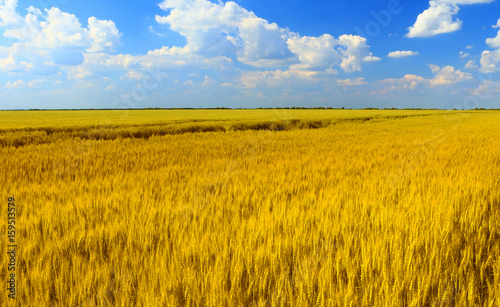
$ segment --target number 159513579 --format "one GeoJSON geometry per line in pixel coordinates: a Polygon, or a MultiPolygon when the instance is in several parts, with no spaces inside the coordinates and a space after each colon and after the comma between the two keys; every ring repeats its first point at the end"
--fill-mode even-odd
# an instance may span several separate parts
{"type": "Polygon", "coordinates": [[[15,200],[13,197],[9,197],[8,200],[8,234],[9,242],[13,244],[15,244],[15,232],[16,212],[15,200]]]}

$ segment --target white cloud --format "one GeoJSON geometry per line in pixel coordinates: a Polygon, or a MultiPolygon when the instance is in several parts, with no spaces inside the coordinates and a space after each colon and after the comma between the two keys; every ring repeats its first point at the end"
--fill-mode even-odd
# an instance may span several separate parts
{"type": "Polygon", "coordinates": [[[408,74],[399,79],[387,79],[377,82],[382,85],[380,89],[372,92],[371,95],[385,95],[391,91],[402,90],[416,90],[419,86],[434,87],[450,85],[470,80],[472,79],[472,74],[456,70],[451,66],[440,67],[436,65],[429,65],[430,69],[436,75],[431,79],[426,79],[418,75],[408,74]]]}
{"type": "Polygon", "coordinates": [[[288,39],[287,44],[291,51],[298,56],[300,63],[293,66],[297,69],[318,70],[324,70],[341,64],[342,60],[341,50],[335,47],[339,46],[339,41],[329,34],[325,34],[319,37],[313,37],[305,36],[301,37],[297,36],[288,39]]]}
{"type": "Polygon", "coordinates": [[[85,33],[88,35],[91,45],[86,51],[89,52],[102,52],[108,50],[113,50],[118,45],[121,34],[116,27],[113,21],[107,20],[99,20],[93,16],[88,19],[88,29],[85,29],[85,33]]]}
{"type": "Polygon", "coordinates": [[[144,74],[140,72],[133,70],[129,70],[125,75],[127,78],[135,80],[141,80],[144,76],[144,74]]]}
{"type": "Polygon", "coordinates": [[[337,80],[337,85],[342,86],[354,86],[367,84],[367,82],[365,82],[365,78],[361,77],[355,79],[351,79],[337,80]]]}
{"type": "Polygon", "coordinates": [[[429,8],[419,15],[414,25],[408,29],[407,37],[427,37],[445,33],[453,32],[461,29],[463,22],[459,19],[453,17],[458,14],[460,9],[458,5],[476,4],[493,2],[495,0],[437,0],[433,1],[429,1],[429,8]]]}
{"type": "Polygon", "coordinates": [[[251,16],[243,19],[238,26],[239,32],[239,39],[235,38],[235,43],[242,42],[244,45],[243,51],[240,50],[238,60],[248,63],[255,66],[274,66],[277,64],[294,62],[295,55],[288,49],[286,40],[291,34],[288,30],[279,28],[275,23],[269,23],[263,19],[251,16]]]}
{"type": "Polygon", "coordinates": [[[279,66],[281,62],[289,60],[295,56],[287,49],[286,40],[290,34],[288,30],[279,28],[276,24],[270,23],[263,19],[259,18],[252,12],[248,11],[234,2],[220,3],[216,4],[205,0],[197,0],[177,1],[167,0],[160,3],[160,8],[169,12],[169,16],[156,16],[156,21],[161,24],[168,24],[170,28],[185,37],[187,42],[186,49],[190,52],[207,56],[218,56],[228,53],[235,53],[239,61],[256,66],[279,66]]]}
{"type": "Polygon", "coordinates": [[[112,21],[99,20],[93,16],[88,19],[88,28],[83,28],[81,24],[75,15],[63,12],[59,9],[54,7],[42,11],[33,7],[28,8],[28,13],[23,17],[16,12],[17,0],[5,0],[0,6],[0,27],[5,29],[3,35],[8,38],[14,39],[16,43],[0,49],[0,55],[4,54],[10,63],[6,65],[0,65],[0,69],[4,71],[15,72],[28,69],[35,69],[38,74],[58,72],[58,65],[77,65],[82,63],[84,59],[84,53],[110,51],[117,47],[121,35],[112,21]]]}
{"type": "Polygon", "coordinates": [[[418,52],[412,51],[393,51],[395,52],[390,52],[387,57],[400,58],[411,56],[415,56],[419,54],[418,52]]]}
{"type": "Polygon", "coordinates": [[[372,52],[370,52],[369,55],[365,56],[363,59],[364,62],[376,62],[381,60],[381,58],[379,57],[373,56],[372,52]]]}
{"type": "Polygon", "coordinates": [[[480,85],[470,91],[470,94],[475,96],[480,100],[482,100],[497,96],[499,96],[500,90],[500,82],[495,82],[488,80],[483,80],[480,85]]]}
{"type": "Polygon", "coordinates": [[[426,81],[423,77],[412,74],[408,74],[403,77],[404,78],[398,79],[388,79],[381,81],[384,83],[392,84],[394,86],[390,88],[393,90],[397,88],[402,89],[410,89],[412,90],[416,88],[418,84],[423,83],[427,82],[426,81]]]}
{"type": "Polygon", "coordinates": [[[367,40],[362,37],[354,35],[343,35],[338,38],[343,52],[343,59],[341,65],[340,65],[343,70],[347,72],[357,71],[361,71],[361,65],[367,58],[369,62],[370,61],[377,60],[377,58],[372,56],[372,55],[369,51],[369,46],[366,44],[367,40]]]}
{"type": "Polygon", "coordinates": [[[464,59],[465,58],[470,57],[470,54],[466,52],[460,51],[459,53],[460,57],[464,59]]]}
{"type": "Polygon", "coordinates": [[[289,70],[285,71],[279,70],[267,71],[245,72],[242,74],[241,83],[245,88],[269,87],[274,88],[284,88],[282,87],[290,88],[309,86],[312,84],[315,86],[319,85],[312,79],[319,74],[317,72],[298,70],[289,70]],[[294,85],[293,87],[289,86],[294,85]]]}
{"type": "Polygon", "coordinates": [[[21,18],[16,12],[17,4],[17,0],[4,0],[0,1],[0,27],[5,27],[9,25],[13,25],[20,24],[21,22],[21,18]]]}
{"type": "Polygon", "coordinates": [[[312,71],[323,70],[332,70],[334,66],[340,66],[345,72],[361,71],[361,63],[381,60],[369,51],[369,47],[366,43],[366,39],[359,36],[351,35],[343,35],[336,39],[327,33],[319,37],[298,36],[288,39],[287,43],[290,50],[298,56],[300,64],[292,65],[291,69],[314,70],[312,71]]]}
{"type": "Polygon", "coordinates": [[[185,37],[187,42],[183,49],[186,53],[201,55],[207,57],[216,57],[234,53],[239,62],[259,67],[289,67],[293,70],[328,70],[333,71],[333,67],[340,67],[348,72],[361,70],[361,64],[365,62],[379,60],[370,53],[365,38],[352,35],[342,35],[337,39],[330,35],[326,34],[316,37],[301,36],[285,28],[281,28],[276,24],[258,17],[253,13],[233,2],[220,3],[213,3],[206,0],[164,0],[159,7],[168,12],[168,16],[156,16],[156,21],[161,24],[168,24],[170,28],[185,37]]]}
{"type": "Polygon", "coordinates": [[[475,4],[490,3],[496,0],[437,0],[438,2],[454,4],[461,4],[459,5],[465,4],[463,5],[471,4],[475,4]]]}
{"type": "Polygon", "coordinates": [[[467,69],[474,69],[478,68],[478,67],[475,61],[473,60],[469,60],[466,64],[464,68],[467,69]]]}
{"type": "MultiPolygon", "coordinates": [[[[492,38],[487,38],[486,43],[492,48],[498,48],[492,51],[488,50],[484,50],[482,53],[480,62],[481,66],[480,72],[489,73],[497,71],[498,69],[497,65],[500,61],[500,30],[499,30],[496,37],[492,38]]],[[[498,19],[497,24],[492,26],[494,28],[500,28],[500,19],[498,19]]]]}
{"type": "Polygon", "coordinates": [[[456,70],[451,66],[440,67],[436,65],[429,65],[432,72],[436,74],[435,78],[429,81],[432,86],[446,85],[453,84],[473,79],[472,75],[470,73],[459,71],[461,70],[456,70]]]}
{"type": "Polygon", "coordinates": [[[473,45],[470,45],[466,46],[466,50],[467,48],[469,50],[474,48],[474,46],[473,45]]]}
{"type": "Polygon", "coordinates": [[[28,72],[32,70],[34,66],[32,64],[25,61],[17,61],[15,56],[13,54],[9,54],[6,58],[0,58],[0,71],[6,71],[22,73],[23,72],[28,72]]]}
{"type": "Polygon", "coordinates": [[[421,84],[427,83],[427,80],[422,77],[416,75],[410,74],[406,74],[403,78],[397,79],[392,79],[394,78],[382,80],[378,82],[378,89],[371,92],[370,95],[386,95],[390,92],[398,90],[414,90],[421,84]]]}
{"type": "Polygon", "coordinates": [[[8,57],[4,58],[0,58],[0,70],[9,71],[15,70],[17,67],[16,60],[15,60],[13,55],[11,53],[8,57]]]}
{"type": "Polygon", "coordinates": [[[480,71],[484,73],[491,73],[497,71],[497,65],[500,61],[500,49],[495,49],[497,50],[489,51],[491,50],[486,50],[482,52],[480,62],[481,66],[480,71]]]}
{"type": "Polygon", "coordinates": [[[458,5],[446,3],[441,3],[437,1],[430,1],[429,3],[430,7],[418,16],[414,25],[408,29],[407,37],[428,37],[443,33],[447,33],[459,30],[462,25],[462,21],[458,19],[453,20],[453,16],[457,14],[459,10],[458,5]]]}
{"type": "Polygon", "coordinates": [[[34,87],[39,83],[43,82],[45,80],[43,79],[33,80],[28,82],[24,82],[26,81],[19,79],[21,80],[19,80],[12,82],[8,81],[5,86],[5,88],[17,88],[30,87],[30,88],[34,87]]]}
{"type": "MultiPolygon", "coordinates": [[[[497,33],[497,36],[493,38],[490,38],[486,39],[486,42],[490,47],[495,48],[500,48],[500,29],[497,33]]],[[[492,26],[494,28],[499,28],[500,26],[500,20],[499,18],[496,25],[492,26]]]]}
{"type": "Polygon", "coordinates": [[[117,88],[118,87],[114,84],[109,84],[111,85],[106,86],[105,91],[107,91],[116,90],[117,88]]]}

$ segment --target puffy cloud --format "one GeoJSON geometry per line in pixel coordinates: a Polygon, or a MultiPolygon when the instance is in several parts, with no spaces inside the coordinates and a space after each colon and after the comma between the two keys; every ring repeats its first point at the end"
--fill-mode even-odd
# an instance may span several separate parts
{"type": "Polygon", "coordinates": [[[289,49],[285,40],[290,34],[287,30],[279,28],[275,23],[270,24],[263,19],[251,16],[243,19],[239,25],[239,37],[244,44],[244,49],[239,54],[238,60],[257,66],[274,66],[277,64],[286,64],[294,61],[294,54],[289,49]]]}
{"type": "Polygon", "coordinates": [[[496,0],[437,0],[438,2],[454,4],[466,4],[464,5],[471,4],[490,3],[496,0]]]}
{"type": "MultiPolygon", "coordinates": [[[[486,42],[489,46],[493,48],[498,48],[492,51],[488,50],[483,51],[482,53],[480,62],[481,66],[481,72],[488,73],[497,71],[497,65],[500,61],[500,30],[499,30],[496,37],[492,38],[486,38],[486,42]]],[[[498,19],[497,24],[492,26],[494,28],[500,28],[500,19],[498,19]]]]}
{"type": "Polygon", "coordinates": [[[429,1],[429,8],[419,15],[414,25],[408,29],[407,37],[427,37],[445,33],[453,32],[461,29],[463,23],[459,18],[454,19],[454,16],[458,13],[460,9],[458,5],[476,4],[493,2],[495,0],[436,0],[434,1],[429,1]]]}
{"type": "Polygon", "coordinates": [[[239,61],[257,66],[279,66],[280,62],[288,60],[295,56],[287,49],[286,38],[290,34],[288,30],[279,28],[276,24],[267,22],[233,2],[221,3],[216,4],[205,0],[199,0],[177,1],[167,0],[160,3],[160,8],[170,11],[168,16],[156,16],[156,21],[161,24],[168,24],[170,28],[185,37],[187,42],[186,49],[191,52],[208,56],[218,56],[229,53],[236,53],[239,61]]]}
{"type": "Polygon", "coordinates": [[[339,42],[343,51],[343,57],[341,65],[342,69],[347,72],[357,71],[361,71],[361,65],[365,60],[369,61],[378,60],[369,53],[369,46],[366,44],[367,40],[362,37],[354,35],[343,35],[339,37],[339,42]]]}
{"type": "Polygon", "coordinates": [[[4,58],[0,58],[0,69],[1,71],[22,72],[28,72],[32,70],[34,66],[32,64],[25,61],[18,61],[14,55],[13,54],[9,54],[8,56],[4,58]]]}
{"type": "Polygon", "coordinates": [[[427,80],[420,76],[415,75],[411,74],[406,74],[403,78],[399,79],[385,79],[380,82],[387,85],[390,86],[385,89],[386,93],[388,90],[393,91],[399,89],[407,89],[414,90],[419,84],[428,82],[427,81],[427,80]]]}
{"type": "Polygon", "coordinates": [[[121,35],[113,21],[107,20],[99,20],[93,16],[88,19],[88,27],[85,31],[91,43],[90,47],[85,51],[90,52],[102,52],[108,50],[112,50],[119,44],[119,40],[121,35]]]}
{"type": "Polygon", "coordinates": [[[2,62],[9,61],[9,65],[0,65],[0,70],[13,72],[25,69],[34,69],[36,73],[52,73],[58,70],[57,65],[77,65],[82,63],[84,59],[83,53],[109,51],[117,46],[121,35],[112,21],[99,20],[93,16],[88,19],[88,28],[83,28],[81,24],[75,15],[63,12],[59,9],[54,7],[41,11],[32,6],[28,8],[28,13],[23,17],[16,12],[17,0],[4,0],[0,5],[0,27],[4,28],[4,36],[18,41],[9,47],[4,47],[0,50],[0,54],[8,56],[2,62]]]}
{"type": "Polygon", "coordinates": [[[13,55],[12,54],[5,58],[0,58],[0,70],[8,70],[6,71],[15,70],[17,67],[16,60],[15,60],[13,55]]]}
{"type": "Polygon", "coordinates": [[[430,1],[429,3],[430,7],[418,16],[414,25],[408,29],[407,37],[427,37],[439,34],[453,32],[461,29],[462,21],[458,19],[453,19],[454,15],[458,14],[459,8],[456,4],[450,3],[443,3],[436,1],[430,1]]]}
{"type": "Polygon", "coordinates": [[[387,55],[390,57],[397,58],[401,58],[405,57],[418,55],[420,53],[413,51],[393,51],[395,52],[391,52],[387,55]]]}
{"type": "MultiPolygon", "coordinates": [[[[500,48],[500,29],[497,33],[497,36],[493,38],[490,38],[486,39],[486,42],[490,47],[495,48],[500,48]]],[[[492,26],[494,28],[499,28],[500,26],[500,20],[499,18],[496,25],[492,26]]]]}
{"type": "Polygon", "coordinates": [[[378,89],[371,92],[370,95],[380,95],[384,96],[393,91],[402,90],[415,90],[419,84],[425,83],[428,81],[422,77],[416,75],[410,74],[406,74],[403,78],[397,79],[392,78],[379,81],[378,84],[378,89]]]}
{"type": "Polygon", "coordinates": [[[22,22],[21,20],[22,18],[18,15],[16,11],[17,5],[17,0],[3,0],[1,1],[0,2],[0,27],[5,27],[9,25],[18,25],[22,22]]]}
{"type": "Polygon", "coordinates": [[[459,54],[462,59],[463,57],[463,59],[471,56],[470,54],[466,52],[460,51],[459,54]]]}
{"type": "Polygon", "coordinates": [[[292,66],[292,69],[317,70],[332,70],[334,66],[339,66],[346,72],[360,71],[362,62],[367,62],[381,60],[373,55],[369,51],[369,47],[366,43],[366,39],[359,36],[351,35],[343,35],[336,39],[327,33],[319,37],[298,36],[288,39],[287,43],[291,51],[298,55],[300,63],[292,66]]]}
{"type": "Polygon", "coordinates": [[[389,92],[397,90],[414,90],[421,86],[434,87],[454,84],[472,79],[472,74],[456,70],[451,66],[440,67],[436,65],[429,65],[430,69],[436,75],[431,79],[426,79],[420,76],[409,74],[405,75],[403,78],[397,79],[387,79],[379,81],[382,86],[382,88],[371,93],[373,95],[385,95],[389,92]]]}
{"type": "Polygon", "coordinates": [[[464,68],[467,69],[474,69],[478,68],[478,67],[475,61],[473,60],[469,60],[466,64],[464,68]]]}
{"type": "Polygon", "coordinates": [[[21,80],[19,80],[12,82],[8,81],[5,86],[5,88],[10,88],[8,89],[14,88],[33,87],[34,87],[39,83],[43,82],[44,81],[43,79],[33,80],[28,82],[24,82],[26,81],[19,79],[21,80]]]}
{"type": "Polygon", "coordinates": [[[485,108],[498,108],[498,100],[500,97],[500,82],[496,81],[486,80],[481,80],[480,84],[471,89],[468,89],[470,95],[464,102],[462,108],[466,108],[469,109],[482,107],[485,108]]]}
{"type": "Polygon", "coordinates": [[[291,51],[298,56],[300,63],[293,66],[297,69],[318,70],[325,70],[341,64],[342,60],[342,51],[339,47],[339,41],[329,34],[325,34],[319,37],[313,37],[305,36],[301,37],[297,36],[288,39],[287,44],[291,51]]]}
{"type": "Polygon", "coordinates": [[[245,72],[243,73],[241,79],[241,84],[246,88],[269,87],[273,88],[280,87],[292,88],[299,87],[318,86],[318,83],[311,79],[319,74],[317,72],[297,70],[289,70],[285,71],[279,70],[269,71],[245,72]],[[293,87],[289,86],[294,85],[293,87]]]}
{"type": "Polygon", "coordinates": [[[487,50],[486,50],[482,52],[480,62],[481,66],[480,71],[484,73],[491,73],[497,71],[497,65],[500,61],[500,49],[498,49],[493,51],[487,50]]]}
{"type": "Polygon", "coordinates": [[[342,86],[354,86],[367,84],[367,82],[365,82],[365,78],[361,77],[355,79],[351,79],[337,80],[337,85],[342,86]]]}
{"type": "Polygon", "coordinates": [[[447,85],[461,82],[473,79],[472,75],[470,73],[459,71],[461,70],[456,70],[451,66],[440,67],[436,65],[429,65],[432,72],[436,74],[435,78],[430,80],[430,85],[434,86],[443,85],[447,85]]]}
{"type": "Polygon", "coordinates": [[[476,87],[470,91],[470,94],[475,96],[479,99],[481,100],[486,99],[492,97],[498,97],[500,93],[500,82],[494,82],[490,80],[483,80],[480,85],[476,87]]]}
{"type": "Polygon", "coordinates": [[[379,61],[382,59],[379,57],[373,56],[372,52],[371,51],[368,55],[363,58],[363,61],[366,62],[374,62],[379,61]]]}
{"type": "Polygon", "coordinates": [[[168,16],[156,16],[156,21],[161,24],[168,24],[170,28],[185,37],[187,42],[183,49],[189,53],[212,57],[234,54],[239,62],[259,67],[289,67],[293,70],[311,70],[315,71],[324,70],[334,71],[333,66],[340,67],[348,72],[361,70],[361,63],[380,59],[371,54],[365,38],[352,35],[342,35],[337,39],[328,34],[317,37],[302,36],[278,25],[258,17],[252,12],[247,10],[233,2],[215,3],[205,0],[164,0],[159,7],[168,12],[168,16]]]}

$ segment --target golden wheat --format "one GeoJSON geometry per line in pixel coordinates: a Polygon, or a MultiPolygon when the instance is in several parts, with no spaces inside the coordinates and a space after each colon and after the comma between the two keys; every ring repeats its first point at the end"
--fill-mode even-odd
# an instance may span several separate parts
{"type": "MultiPolygon", "coordinates": [[[[347,121],[332,117],[316,120],[301,113],[284,119],[242,120],[202,123],[185,122],[148,125],[119,125],[107,128],[75,126],[29,129],[25,126],[3,130],[0,134],[0,161],[3,199],[16,198],[18,234],[17,295],[15,302],[8,299],[6,292],[0,296],[1,303],[22,306],[403,306],[498,306],[500,302],[500,112],[437,112],[404,117],[362,115],[364,119],[347,121]]],[[[7,242],[2,242],[0,276],[7,277],[7,242]]]]}

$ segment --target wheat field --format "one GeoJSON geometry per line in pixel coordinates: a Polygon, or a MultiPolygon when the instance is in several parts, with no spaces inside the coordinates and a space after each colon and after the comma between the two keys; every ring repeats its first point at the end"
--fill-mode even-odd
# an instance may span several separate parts
{"type": "MultiPolygon", "coordinates": [[[[6,289],[0,296],[1,306],[500,306],[500,115],[499,111],[321,110],[137,110],[133,111],[74,111],[2,112],[0,123],[0,171],[4,212],[1,232],[7,234],[7,198],[15,197],[17,209],[17,299],[8,299],[6,289]]],[[[0,246],[2,280],[8,280],[6,234],[0,246]]]]}

